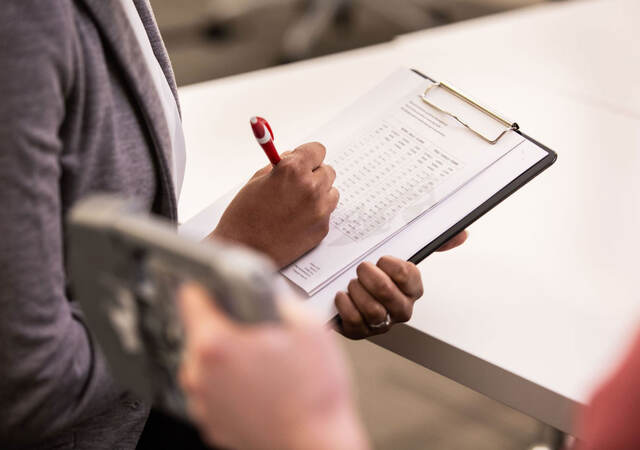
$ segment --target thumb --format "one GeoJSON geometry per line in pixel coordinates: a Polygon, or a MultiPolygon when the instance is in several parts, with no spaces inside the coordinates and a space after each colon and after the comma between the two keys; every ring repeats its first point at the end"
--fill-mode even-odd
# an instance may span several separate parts
{"type": "Polygon", "coordinates": [[[272,171],[273,167],[270,163],[269,165],[265,166],[254,173],[254,174],[251,178],[251,180],[262,177],[266,175],[272,171]]]}
{"type": "Polygon", "coordinates": [[[467,240],[469,233],[466,229],[452,238],[447,242],[440,247],[437,251],[440,252],[448,251],[461,245],[467,240]]]}
{"type": "Polygon", "coordinates": [[[185,332],[188,339],[195,336],[216,334],[223,331],[227,331],[233,328],[233,323],[217,306],[214,299],[199,285],[195,283],[189,283],[182,286],[179,291],[178,298],[178,308],[185,328],[185,332]]]}

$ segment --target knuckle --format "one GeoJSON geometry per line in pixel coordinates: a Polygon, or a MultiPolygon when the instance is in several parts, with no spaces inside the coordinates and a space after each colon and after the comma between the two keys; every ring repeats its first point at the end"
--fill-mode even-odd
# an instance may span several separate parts
{"type": "Polygon", "coordinates": [[[304,177],[299,180],[299,187],[303,193],[304,192],[307,197],[313,198],[317,198],[318,194],[316,185],[314,181],[309,177],[304,177]]]}
{"type": "Polygon", "coordinates": [[[320,209],[318,218],[322,223],[324,228],[325,227],[329,227],[330,225],[330,218],[332,211],[325,202],[320,209]]]}
{"type": "Polygon", "coordinates": [[[335,180],[337,174],[334,168],[330,165],[326,165],[327,171],[329,175],[330,179],[335,180]]]}
{"type": "Polygon", "coordinates": [[[408,263],[403,263],[396,266],[394,273],[394,277],[397,282],[401,284],[407,284],[410,280],[410,269],[408,263]]]}
{"type": "Polygon", "coordinates": [[[335,299],[335,305],[337,309],[343,324],[349,327],[357,323],[357,319],[354,314],[354,310],[349,304],[351,301],[348,295],[344,292],[340,292],[335,299]]]}
{"type": "Polygon", "coordinates": [[[359,327],[360,323],[360,319],[354,315],[353,314],[349,314],[341,313],[341,318],[343,326],[347,329],[355,329],[359,327]]]}
{"type": "Polygon", "coordinates": [[[301,165],[299,159],[293,154],[286,158],[282,159],[278,166],[281,172],[285,173],[289,176],[297,176],[301,171],[301,165]]]}
{"type": "Polygon", "coordinates": [[[336,188],[332,188],[331,190],[326,197],[326,207],[329,214],[333,212],[337,207],[339,203],[340,197],[340,195],[336,188]]]}
{"type": "Polygon", "coordinates": [[[347,329],[353,329],[358,327],[359,323],[358,318],[352,315],[341,315],[342,323],[347,329]]]}
{"type": "Polygon", "coordinates": [[[391,296],[393,291],[392,292],[392,287],[390,282],[384,279],[376,278],[373,284],[373,286],[377,294],[383,298],[387,298],[391,296]]]}
{"type": "Polygon", "coordinates": [[[341,196],[341,195],[340,191],[336,188],[332,188],[332,190],[334,198],[334,209],[336,208],[340,200],[341,196]]]}
{"type": "Polygon", "coordinates": [[[320,226],[320,232],[323,238],[328,235],[328,234],[330,230],[330,224],[328,220],[326,220],[322,222],[320,226]]]}
{"type": "Polygon", "coordinates": [[[335,212],[338,206],[338,202],[336,201],[332,201],[328,204],[327,209],[327,211],[326,212],[329,217],[335,212]]]}
{"type": "Polygon", "coordinates": [[[346,303],[348,302],[348,298],[346,293],[341,291],[336,294],[334,301],[334,303],[339,314],[343,321],[346,320],[346,303]]]}
{"type": "Polygon", "coordinates": [[[351,295],[353,295],[358,286],[359,283],[357,279],[352,279],[348,284],[348,290],[351,295]]]}
{"type": "Polygon", "coordinates": [[[322,153],[323,155],[326,154],[326,148],[322,143],[315,141],[309,144],[316,150],[322,153]]]}
{"type": "Polygon", "coordinates": [[[331,211],[326,202],[327,201],[316,199],[313,208],[313,215],[314,219],[319,225],[321,229],[328,228],[329,226],[331,211]]]}
{"type": "Polygon", "coordinates": [[[320,196],[317,192],[313,192],[309,194],[313,203],[312,208],[312,212],[316,220],[323,221],[328,218],[329,213],[327,207],[326,200],[320,196]]]}
{"type": "Polygon", "coordinates": [[[421,273],[419,269],[416,264],[415,264],[411,262],[408,263],[410,271],[416,276],[419,278],[421,278],[421,273]]]}
{"type": "Polygon", "coordinates": [[[379,322],[384,320],[386,316],[386,310],[378,303],[370,302],[364,306],[364,312],[367,318],[372,321],[379,322]]]}
{"type": "Polygon", "coordinates": [[[391,257],[387,256],[381,256],[377,262],[377,266],[379,267],[382,267],[390,264],[392,261],[391,257]]]}
{"type": "Polygon", "coordinates": [[[368,262],[364,262],[360,264],[359,264],[356,270],[356,272],[359,278],[362,278],[371,272],[371,264],[368,262]]]}
{"type": "Polygon", "coordinates": [[[413,309],[413,305],[411,303],[407,302],[404,304],[399,308],[396,320],[400,322],[406,322],[410,320],[412,316],[413,309]]]}
{"type": "Polygon", "coordinates": [[[334,210],[333,206],[329,200],[326,197],[322,199],[320,209],[320,217],[325,221],[329,222],[331,216],[334,210]]]}
{"type": "Polygon", "coordinates": [[[329,233],[329,223],[327,222],[320,222],[316,228],[316,235],[318,243],[324,239],[329,233]]]}
{"type": "Polygon", "coordinates": [[[409,270],[409,276],[412,282],[414,282],[416,286],[415,299],[418,299],[423,296],[424,292],[424,287],[422,279],[422,275],[420,271],[414,263],[410,263],[409,270]]]}

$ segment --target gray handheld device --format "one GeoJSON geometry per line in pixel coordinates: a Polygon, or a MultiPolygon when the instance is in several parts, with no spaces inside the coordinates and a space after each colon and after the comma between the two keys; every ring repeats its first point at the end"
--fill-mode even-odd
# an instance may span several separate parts
{"type": "Polygon", "coordinates": [[[273,283],[275,268],[268,260],[248,250],[233,246],[210,242],[196,242],[177,235],[175,225],[141,212],[136,203],[108,196],[95,196],[81,202],[71,211],[68,223],[69,237],[68,260],[71,294],[80,304],[88,325],[104,353],[116,380],[155,406],[187,420],[184,396],[176,381],[183,351],[183,330],[176,305],[176,291],[185,281],[197,282],[209,292],[219,307],[235,320],[250,323],[278,320],[279,314],[274,299],[273,283]]]}

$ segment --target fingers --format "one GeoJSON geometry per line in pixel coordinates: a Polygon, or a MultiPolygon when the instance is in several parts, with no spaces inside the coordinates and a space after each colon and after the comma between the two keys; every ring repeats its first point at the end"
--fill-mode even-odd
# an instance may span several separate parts
{"type": "Polygon", "coordinates": [[[374,325],[379,324],[385,321],[387,313],[386,308],[373,297],[356,278],[349,283],[348,288],[349,296],[365,321],[367,325],[374,325]]]}
{"type": "Polygon", "coordinates": [[[336,176],[335,170],[329,165],[322,164],[317,170],[313,172],[314,176],[317,180],[315,189],[316,195],[319,195],[322,200],[321,210],[322,214],[330,215],[337,207],[339,202],[340,196],[339,191],[333,186],[336,176]]]}
{"type": "Polygon", "coordinates": [[[413,309],[413,299],[404,294],[387,273],[380,268],[370,263],[366,262],[359,265],[357,269],[358,279],[364,288],[380,303],[384,306],[390,315],[393,322],[405,322],[410,319],[413,309]]]}
{"type": "Polygon", "coordinates": [[[332,212],[337,208],[339,202],[340,196],[339,191],[335,188],[331,188],[330,193],[329,191],[328,205],[329,211],[332,212]]]}
{"type": "Polygon", "coordinates": [[[363,263],[358,266],[357,271],[358,278],[351,281],[348,286],[348,293],[341,292],[336,295],[335,303],[341,318],[341,327],[344,335],[355,339],[386,332],[390,327],[392,323],[408,321],[411,317],[415,300],[422,296],[423,290],[420,272],[414,264],[397,258],[386,256],[379,260],[377,266],[370,263],[363,263]],[[392,322],[387,322],[387,313],[392,322]]]}
{"type": "Polygon", "coordinates": [[[291,157],[299,156],[301,160],[301,164],[306,168],[313,171],[320,167],[326,155],[326,148],[320,143],[315,142],[304,144],[294,150],[291,157]]]}
{"type": "Polygon", "coordinates": [[[325,164],[320,164],[322,165],[313,172],[313,173],[319,188],[323,191],[327,191],[331,189],[336,178],[336,173],[334,169],[330,166],[325,164]]]}
{"type": "Polygon", "coordinates": [[[455,236],[439,248],[437,251],[441,252],[450,250],[459,246],[463,244],[467,240],[468,236],[468,231],[464,230],[455,236]]]}
{"type": "Polygon", "coordinates": [[[415,264],[390,256],[384,256],[378,260],[377,266],[391,278],[404,294],[415,300],[421,297],[423,293],[423,288],[420,271],[415,264]]]}
{"type": "Polygon", "coordinates": [[[351,300],[348,294],[344,292],[338,292],[335,298],[335,302],[336,308],[342,320],[342,324],[341,325],[343,334],[348,337],[354,339],[363,338],[371,334],[371,332],[365,323],[365,320],[358,309],[351,300]]]}

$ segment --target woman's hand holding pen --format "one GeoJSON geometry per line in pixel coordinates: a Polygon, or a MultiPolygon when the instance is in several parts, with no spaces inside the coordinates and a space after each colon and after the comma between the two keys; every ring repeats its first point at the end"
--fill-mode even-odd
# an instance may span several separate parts
{"type": "Polygon", "coordinates": [[[282,154],[283,158],[276,167],[269,166],[262,169],[255,174],[234,199],[225,212],[215,230],[211,233],[210,238],[232,241],[246,245],[264,253],[271,257],[279,267],[284,267],[319,244],[329,231],[329,220],[338,203],[339,193],[333,186],[336,175],[332,167],[323,163],[326,152],[325,147],[318,143],[309,143],[299,147],[292,152],[282,154]]]}

